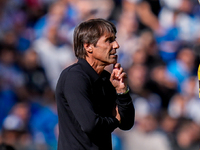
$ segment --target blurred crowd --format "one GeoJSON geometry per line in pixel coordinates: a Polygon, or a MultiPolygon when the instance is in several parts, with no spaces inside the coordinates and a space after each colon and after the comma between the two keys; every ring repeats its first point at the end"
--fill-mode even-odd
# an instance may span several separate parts
{"type": "MultiPolygon", "coordinates": [[[[54,93],[57,81],[61,71],[66,67],[76,62],[73,50],[73,31],[76,25],[83,21],[93,18],[103,18],[109,20],[115,24],[117,28],[117,40],[120,46],[118,50],[118,60],[128,75],[131,94],[136,111],[136,118],[134,127],[128,131],[115,130],[112,137],[113,145],[113,150],[198,150],[200,147],[200,114],[199,83],[197,75],[198,66],[200,61],[198,51],[200,52],[200,6],[197,0],[0,0],[0,145],[7,144],[18,150],[56,150],[58,134],[58,122],[55,98],[54,93]]],[[[107,71],[111,71],[111,67],[107,67],[107,71]]]]}

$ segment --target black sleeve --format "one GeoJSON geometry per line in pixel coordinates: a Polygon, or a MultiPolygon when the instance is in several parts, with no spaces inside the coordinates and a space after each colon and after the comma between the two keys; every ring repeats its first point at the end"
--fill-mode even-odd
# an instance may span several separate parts
{"type": "Polygon", "coordinates": [[[99,130],[103,132],[111,132],[116,128],[120,125],[119,124],[118,120],[114,117],[101,117],[100,115],[96,114],[93,108],[90,98],[91,91],[91,87],[89,79],[80,72],[68,72],[68,74],[65,79],[64,88],[63,92],[68,104],[76,119],[80,125],[82,130],[86,133],[89,134],[93,134],[98,130],[99,133],[99,130]]]}
{"type": "Polygon", "coordinates": [[[127,130],[131,129],[134,124],[135,116],[135,111],[134,106],[132,102],[132,100],[130,96],[129,92],[126,94],[122,95],[118,95],[117,98],[117,102],[116,102],[118,106],[119,113],[121,118],[121,123],[119,124],[119,128],[123,130],[127,130]]]}

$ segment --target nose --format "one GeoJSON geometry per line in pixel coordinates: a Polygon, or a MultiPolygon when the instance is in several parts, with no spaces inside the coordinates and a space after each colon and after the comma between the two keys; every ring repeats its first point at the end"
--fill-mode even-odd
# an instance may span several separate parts
{"type": "Polygon", "coordinates": [[[120,47],[117,41],[115,40],[113,44],[113,48],[116,49],[118,49],[120,47]]]}

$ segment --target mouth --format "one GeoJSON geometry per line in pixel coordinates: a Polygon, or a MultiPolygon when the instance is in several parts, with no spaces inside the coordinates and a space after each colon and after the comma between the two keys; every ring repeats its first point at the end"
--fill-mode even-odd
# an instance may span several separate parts
{"type": "Polygon", "coordinates": [[[110,53],[110,57],[116,60],[118,59],[118,55],[116,53],[112,53],[111,55],[110,53]]]}
{"type": "Polygon", "coordinates": [[[116,50],[112,50],[110,53],[110,55],[118,56],[117,55],[117,54],[116,50]]]}
{"type": "Polygon", "coordinates": [[[115,57],[119,56],[115,53],[114,54],[110,54],[110,56],[115,57]]]}

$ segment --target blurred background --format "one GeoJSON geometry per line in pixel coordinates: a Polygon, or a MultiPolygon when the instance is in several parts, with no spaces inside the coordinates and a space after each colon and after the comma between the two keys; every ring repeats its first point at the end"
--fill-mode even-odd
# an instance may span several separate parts
{"type": "MultiPolygon", "coordinates": [[[[58,120],[54,93],[57,80],[61,71],[66,67],[76,62],[73,50],[72,42],[73,31],[76,25],[83,21],[93,18],[103,18],[109,20],[115,24],[117,28],[117,40],[120,46],[118,53],[119,62],[128,74],[130,89],[136,111],[136,119],[134,127],[128,131],[121,131],[117,129],[112,133],[113,150],[198,150],[200,143],[200,100],[198,96],[199,89],[197,73],[199,63],[200,39],[200,6],[197,0],[0,0],[0,144],[5,143],[11,146],[17,150],[56,150],[58,134],[58,120]]],[[[110,66],[106,70],[111,71],[110,66]]]]}

